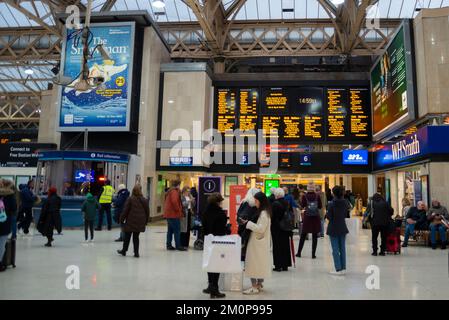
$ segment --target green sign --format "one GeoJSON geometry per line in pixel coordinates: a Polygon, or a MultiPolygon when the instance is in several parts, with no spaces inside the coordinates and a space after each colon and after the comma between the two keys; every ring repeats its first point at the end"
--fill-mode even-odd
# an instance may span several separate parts
{"type": "Polygon", "coordinates": [[[280,186],[280,181],[277,179],[266,179],[264,182],[264,190],[267,197],[271,195],[270,189],[273,188],[279,188],[280,186]]]}

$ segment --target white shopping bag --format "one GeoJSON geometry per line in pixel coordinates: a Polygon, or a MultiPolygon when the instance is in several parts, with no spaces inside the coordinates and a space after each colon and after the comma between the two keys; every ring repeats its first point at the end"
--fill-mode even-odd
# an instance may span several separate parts
{"type": "Polygon", "coordinates": [[[219,283],[219,289],[222,291],[241,292],[243,289],[243,271],[239,273],[228,273],[220,274],[219,283]]]}
{"type": "Polygon", "coordinates": [[[239,235],[219,236],[207,235],[205,238],[203,254],[203,270],[214,273],[242,273],[241,258],[241,239],[239,235]]]}
{"type": "Polygon", "coordinates": [[[346,218],[345,220],[349,233],[346,238],[348,244],[357,244],[358,238],[359,240],[361,226],[360,219],[358,218],[346,218]]]}

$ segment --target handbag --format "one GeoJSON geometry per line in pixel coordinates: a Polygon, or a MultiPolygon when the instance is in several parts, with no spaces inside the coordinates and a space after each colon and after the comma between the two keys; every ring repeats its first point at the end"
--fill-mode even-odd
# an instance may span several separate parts
{"type": "Polygon", "coordinates": [[[204,242],[203,258],[202,267],[204,271],[215,273],[238,273],[242,272],[241,257],[241,239],[238,235],[216,236],[210,234],[205,237],[204,242]]]}

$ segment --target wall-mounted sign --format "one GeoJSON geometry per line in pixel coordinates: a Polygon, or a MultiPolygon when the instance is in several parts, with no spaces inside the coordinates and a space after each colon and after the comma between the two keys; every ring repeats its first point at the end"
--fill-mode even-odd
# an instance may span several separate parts
{"type": "Polygon", "coordinates": [[[311,166],[312,164],[312,159],[311,161],[312,156],[309,152],[308,154],[301,154],[300,157],[300,165],[303,166],[311,166]]]}
{"type": "Polygon", "coordinates": [[[343,150],[342,157],[343,155],[343,164],[346,165],[368,165],[368,150],[343,150]]]}
{"type": "Polygon", "coordinates": [[[267,197],[271,195],[271,191],[269,191],[273,188],[279,188],[280,184],[280,180],[278,179],[265,179],[264,182],[264,191],[267,197]]]}
{"type": "Polygon", "coordinates": [[[395,143],[377,146],[380,149],[376,151],[374,155],[374,169],[377,170],[389,167],[407,165],[417,159],[432,155],[445,155],[449,154],[449,139],[446,138],[449,136],[449,126],[444,125],[440,126],[428,126],[418,129],[418,131],[403,138],[395,143]]]}
{"type": "Polygon", "coordinates": [[[39,161],[49,161],[62,160],[85,161],[109,162],[120,163],[129,163],[129,154],[122,154],[105,152],[85,151],[45,151],[39,153],[39,161]]]}
{"type": "Polygon", "coordinates": [[[80,82],[80,74],[83,51],[82,45],[76,34],[77,30],[67,30],[66,40],[63,45],[62,65],[64,75],[74,80],[71,86],[61,88],[60,98],[59,131],[83,131],[86,127],[91,131],[128,131],[130,123],[131,98],[135,24],[134,22],[121,22],[119,23],[101,23],[91,25],[89,39],[89,50],[93,57],[88,61],[90,84],[94,84],[93,79],[103,78],[103,83],[99,86],[83,91],[77,90],[74,86],[80,82]],[[103,43],[103,48],[108,54],[111,60],[105,60],[96,47],[103,43]]]}
{"type": "Polygon", "coordinates": [[[48,149],[55,149],[57,145],[52,144],[26,143],[11,143],[7,144],[0,144],[0,167],[36,167],[40,154],[37,150],[48,149]]]}
{"type": "Polygon", "coordinates": [[[169,162],[170,166],[192,166],[193,164],[193,157],[170,157],[169,162]]]}
{"type": "Polygon", "coordinates": [[[213,177],[199,177],[198,188],[198,211],[200,216],[203,214],[207,204],[207,199],[210,194],[218,192],[219,194],[221,191],[221,177],[215,177],[211,176],[213,177]]]}

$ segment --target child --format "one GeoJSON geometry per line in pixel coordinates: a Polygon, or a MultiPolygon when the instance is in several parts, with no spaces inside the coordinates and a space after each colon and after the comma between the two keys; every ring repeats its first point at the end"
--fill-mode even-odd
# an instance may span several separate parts
{"type": "Polygon", "coordinates": [[[98,202],[93,196],[91,193],[88,193],[84,202],[81,209],[82,212],[84,217],[85,242],[89,242],[88,239],[88,228],[90,229],[90,233],[91,237],[90,242],[93,242],[94,234],[94,226],[95,218],[97,214],[97,210],[101,207],[100,206],[98,202]]]}

